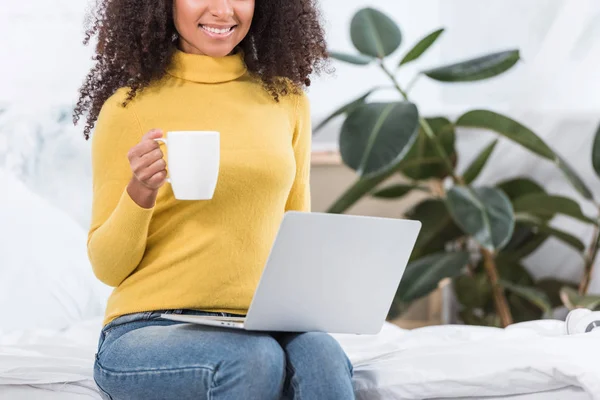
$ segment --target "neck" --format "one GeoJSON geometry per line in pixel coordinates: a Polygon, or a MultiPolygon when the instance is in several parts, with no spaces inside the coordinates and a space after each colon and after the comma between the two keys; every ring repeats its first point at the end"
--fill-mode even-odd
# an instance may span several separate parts
{"type": "Polygon", "coordinates": [[[178,45],[175,49],[170,65],[167,69],[167,73],[174,76],[185,80],[202,83],[220,83],[235,80],[245,74],[247,70],[244,60],[244,53],[239,49],[234,49],[234,52],[224,57],[213,57],[203,54],[192,53],[181,50],[178,45]]]}

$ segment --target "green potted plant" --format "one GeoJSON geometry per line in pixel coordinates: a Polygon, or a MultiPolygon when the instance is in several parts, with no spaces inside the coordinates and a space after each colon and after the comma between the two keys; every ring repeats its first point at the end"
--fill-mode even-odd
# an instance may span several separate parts
{"type": "MultiPolygon", "coordinates": [[[[350,37],[357,51],[354,55],[330,50],[331,58],[360,67],[376,63],[398,94],[398,101],[370,102],[369,97],[383,87],[375,87],[336,110],[315,127],[315,134],[336,117],[344,118],[339,137],[339,149],[343,163],[357,173],[357,179],[331,206],[327,212],[342,213],[364,196],[397,200],[416,190],[429,195],[405,214],[407,218],[421,220],[423,227],[412,257],[398,290],[390,318],[399,314],[413,301],[432,292],[443,278],[452,278],[454,291],[461,306],[460,317],[464,323],[506,326],[512,322],[547,317],[553,308],[563,303],[573,307],[590,300],[586,295],[598,245],[598,219],[584,215],[578,203],[567,197],[550,194],[538,183],[526,177],[517,177],[501,182],[476,182],[495,148],[497,140],[490,142],[464,171],[457,171],[456,128],[476,128],[489,130],[528,149],[533,155],[554,163],[579,194],[589,201],[594,201],[591,191],[564,159],[530,129],[511,118],[490,110],[479,109],[467,111],[452,122],[447,116],[423,116],[410,96],[419,79],[427,78],[447,85],[491,79],[515,67],[520,59],[519,49],[505,50],[435,68],[423,68],[405,87],[396,77],[396,72],[408,64],[415,62],[443,36],[444,29],[439,29],[427,35],[406,52],[392,69],[389,64],[402,43],[401,29],[390,17],[373,8],[363,8],[353,16],[350,26],[350,37]],[[587,247],[579,239],[550,225],[551,219],[558,213],[595,225],[594,237],[585,254],[585,273],[578,291],[571,283],[552,280],[534,281],[521,262],[551,236],[562,241],[582,256],[587,247]],[[399,174],[405,178],[403,184],[387,184],[388,179],[399,174]]],[[[600,177],[600,141],[595,139],[593,165],[600,177]]]]}

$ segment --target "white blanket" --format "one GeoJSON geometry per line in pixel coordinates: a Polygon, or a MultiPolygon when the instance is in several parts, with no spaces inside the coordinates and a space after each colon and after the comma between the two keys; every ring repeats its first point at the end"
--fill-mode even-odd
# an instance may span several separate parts
{"type": "MultiPolygon", "coordinates": [[[[505,330],[492,328],[460,326],[442,326],[406,331],[387,323],[377,336],[334,335],[345,349],[355,368],[354,384],[358,399],[404,399],[481,397],[533,393],[569,387],[580,387],[594,399],[600,399],[600,333],[591,333],[568,336],[564,334],[564,323],[559,321],[538,321],[515,325],[505,330]]],[[[24,331],[0,332],[0,385],[48,385],[65,382],[78,383],[79,387],[93,387],[92,371],[101,319],[93,319],[75,325],[64,331],[24,331]]]]}
{"type": "Polygon", "coordinates": [[[349,355],[357,373],[355,387],[358,394],[377,388],[378,392],[396,395],[381,398],[419,399],[428,398],[457,398],[512,395],[539,392],[573,386],[581,388],[593,399],[600,399],[600,333],[565,336],[564,321],[536,321],[515,325],[505,330],[493,328],[465,326],[437,326],[408,331],[386,328],[377,340],[369,341],[362,337],[340,337],[340,341],[349,355]]]}

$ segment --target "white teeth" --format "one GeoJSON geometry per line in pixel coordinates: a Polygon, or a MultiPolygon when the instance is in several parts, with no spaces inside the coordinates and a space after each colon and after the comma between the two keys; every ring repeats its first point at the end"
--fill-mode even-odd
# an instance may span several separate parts
{"type": "Polygon", "coordinates": [[[218,34],[223,34],[227,33],[231,31],[233,27],[222,29],[218,29],[210,27],[204,26],[200,26],[204,29],[210,32],[218,34]]]}

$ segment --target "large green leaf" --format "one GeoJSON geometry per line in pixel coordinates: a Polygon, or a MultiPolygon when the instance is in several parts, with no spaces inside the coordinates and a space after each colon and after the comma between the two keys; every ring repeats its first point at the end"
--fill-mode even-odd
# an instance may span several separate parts
{"type": "Polygon", "coordinates": [[[580,295],[577,290],[571,287],[566,286],[560,289],[560,295],[561,299],[566,307],[570,309],[581,308],[587,308],[593,310],[600,309],[600,296],[594,295],[580,295]]]}
{"type": "Polygon", "coordinates": [[[555,163],[563,173],[567,179],[576,190],[580,194],[585,198],[589,200],[593,200],[593,195],[591,191],[587,186],[582,179],[576,172],[568,163],[568,162],[558,155],[556,155],[555,163]]]}
{"type": "Polygon", "coordinates": [[[549,278],[545,278],[540,280],[535,283],[535,287],[544,292],[548,297],[550,301],[553,308],[563,305],[562,301],[560,298],[560,292],[563,287],[569,287],[576,290],[576,285],[573,283],[556,279],[549,278]]]}
{"type": "Polygon", "coordinates": [[[563,172],[565,176],[574,188],[583,196],[588,199],[592,199],[592,193],[575,171],[559,156],[539,137],[531,130],[518,122],[500,114],[486,110],[474,110],[463,115],[456,121],[456,126],[487,129],[495,132],[513,141],[538,155],[555,163],[563,172]]]}
{"type": "Polygon", "coordinates": [[[478,176],[487,162],[493,151],[498,141],[499,140],[494,140],[487,146],[483,150],[469,166],[465,171],[463,175],[463,178],[466,184],[472,183],[478,176]]]}
{"type": "Polygon", "coordinates": [[[433,79],[444,82],[463,82],[483,80],[502,74],[514,66],[520,60],[519,50],[511,50],[491,54],[466,61],[464,61],[450,65],[428,70],[422,73],[433,79]]]}
{"type": "Polygon", "coordinates": [[[481,187],[473,189],[456,185],[447,192],[446,203],[455,222],[467,233],[473,236],[475,240],[485,248],[491,251],[500,249],[506,245],[512,236],[514,225],[514,218],[512,205],[506,195],[498,189],[490,187],[481,187]]]}
{"type": "Polygon", "coordinates": [[[365,104],[366,99],[375,91],[379,89],[379,87],[375,87],[359,97],[342,106],[336,110],[316,126],[313,130],[313,134],[315,134],[319,131],[328,123],[333,119],[338,116],[344,114],[348,114],[360,105],[365,104]]]}
{"type": "MultiPolygon", "coordinates": [[[[515,227],[511,239],[502,251],[509,252],[517,261],[531,254],[538,248],[548,239],[549,235],[543,233],[539,231],[534,232],[531,227],[516,221],[515,227]]],[[[545,194],[544,188],[534,181],[528,178],[515,178],[499,182],[496,187],[502,190],[508,197],[512,203],[518,198],[528,194],[539,193],[545,194]]]]}
{"type": "Polygon", "coordinates": [[[501,254],[505,252],[516,260],[520,260],[528,256],[538,249],[549,237],[549,235],[538,231],[534,232],[532,228],[520,223],[516,220],[514,231],[510,241],[502,250],[501,254]]]}
{"type": "Polygon", "coordinates": [[[407,218],[420,221],[422,226],[410,259],[417,259],[429,254],[443,251],[448,243],[455,240],[464,235],[463,231],[457,226],[450,215],[444,202],[439,199],[426,199],[415,206],[405,214],[407,218]]]}
{"type": "Polygon", "coordinates": [[[456,123],[457,126],[488,129],[502,135],[535,153],[547,159],[551,160],[555,160],[555,155],[551,148],[531,130],[523,125],[503,115],[487,110],[475,110],[466,113],[459,118],[456,123]]]}
{"type": "Polygon", "coordinates": [[[528,286],[533,284],[534,281],[532,276],[522,264],[520,260],[516,260],[510,253],[500,253],[495,259],[499,278],[515,284],[528,286]]]}
{"type": "Polygon", "coordinates": [[[583,222],[594,224],[594,220],[584,215],[579,204],[575,201],[566,197],[541,193],[536,193],[523,196],[515,200],[513,204],[515,213],[526,213],[544,219],[553,216],[558,213],[574,218],[583,222]]]}
{"type": "Polygon", "coordinates": [[[585,245],[576,237],[566,232],[554,228],[545,223],[545,221],[532,215],[524,214],[516,214],[516,221],[534,228],[534,230],[552,236],[582,253],[585,249],[585,245]]]}
{"type": "Polygon", "coordinates": [[[543,187],[536,182],[531,179],[527,178],[515,178],[503,181],[497,184],[496,187],[502,190],[508,197],[512,202],[516,199],[520,197],[528,194],[539,193],[546,193],[543,187]]]}
{"type": "Polygon", "coordinates": [[[439,37],[444,31],[443,27],[431,33],[419,41],[403,58],[399,64],[398,67],[413,61],[417,59],[429,49],[436,41],[439,37]]]}
{"type": "Polygon", "coordinates": [[[357,50],[364,54],[374,57],[383,58],[391,54],[400,46],[402,39],[401,31],[396,23],[390,18],[382,12],[372,8],[364,8],[357,12],[352,19],[350,29],[351,39],[357,50]]]}
{"type": "Polygon", "coordinates": [[[513,292],[507,290],[506,295],[514,323],[536,320],[549,317],[549,315],[543,313],[540,308],[535,305],[521,296],[516,294],[513,292]]]}
{"type": "Polygon", "coordinates": [[[384,199],[397,199],[403,197],[407,194],[414,190],[420,190],[427,191],[427,189],[417,185],[405,184],[395,184],[377,190],[372,193],[373,197],[384,199]]]}
{"type": "MultiPolygon", "coordinates": [[[[528,178],[517,178],[509,180],[500,183],[496,186],[504,192],[509,198],[513,204],[514,209],[514,204],[517,199],[531,195],[547,195],[547,194],[543,187],[534,181],[528,178]]],[[[542,215],[538,215],[537,217],[547,222],[555,217],[555,213],[549,213],[549,212],[542,215]]],[[[529,230],[529,228],[520,223],[524,230],[529,230]]]]}
{"type": "Polygon", "coordinates": [[[454,278],[453,283],[454,292],[460,304],[468,308],[483,308],[490,302],[492,294],[491,287],[488,277],[484,272],[480,271],[472,276],[468,275],[461,275],[454,278]]]}
{"type": "Polygon", "coordinates": [[[359,105],[350,112],[342,127],[339,140],[342,159],[346,165],[355,170],[361,176],[367,177],[376,175],[391,169],[402,160],[415,140],[419,132],[418,109],[412,102],[395,102],[393,103],[371,103],[359,105]]]}
{"type": "Polygon", "coordinates": [[[340,61],[356,65],[366,65],[370,64],[373,60],[373,58],[369,56],[362,54],[350,54],[334,51],[330,51],[329,54],[330,57],[340,61]]]}
{"type": "Polygon", "coordinates": [[[397,292],[397,298],[405,302],[413,301],[419,298],[427,295],[437,288],[440,281],[445,278],[451,278],[459,275],[469,260],[469,254],[466,252],[443,252],[427,256],[416,261],[410,262],[405,271],[397,292]]]}
{"type": "Polygon", "coordinates": [[[531,303],[538,307],[547,316],[549,316],[552,310],[551,302],[547,296],[543,291],[533,287],[523,286],[515,284],[505,280],[501,280],[499,283],[506,289],[527,300],[531,303]]]}
{"type": "MultiPolygon", "coordinates": [[[[437,178],[441,179],[447,176],[448,172],[443,161],[439,156],[434,145],[421,128],[417,138],[400,164],[401,173],[408,178],[415,180],[424,180],[432,178],[437,178]]],[[[455,146],[455,132],[453,124],[446,118],[440,117],[426,118],[426,119],[445,151],[450,157],[453,162],[456,163],[457,157],[455,146]]]]}
{"type": "Polygon", "coordinates": [[[596,132],[592,148],[592,165],[597,176],[600,177],[600,126],[599,126],[596,132]]]}

